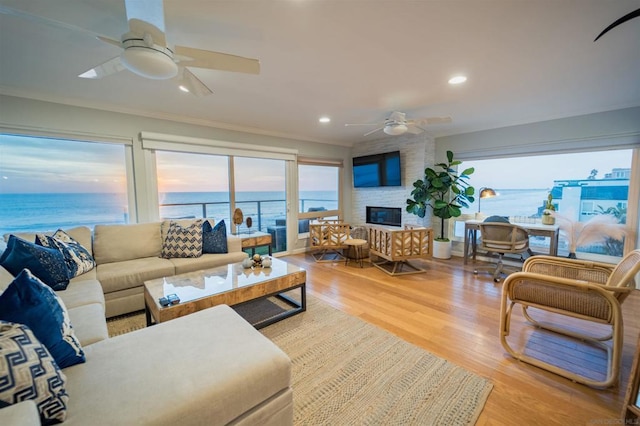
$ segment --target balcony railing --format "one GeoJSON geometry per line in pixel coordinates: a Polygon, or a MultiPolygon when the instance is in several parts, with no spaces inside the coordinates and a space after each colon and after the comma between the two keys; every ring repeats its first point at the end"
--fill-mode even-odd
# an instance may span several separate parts
{"type": "MultiPolygon", "coordinates": [[[[230,221],[230,203],[226,201],[204,202],[189,202],[160,204],[160,217],[167,219],[192,218],[198,217],[211,218],[218,220],[226,219],[230,229],[235,232],[234,225],[230,221]]],[[[267,200],[236,201],[235,205],[243,211],[243,218],[252,217],[252,222],[251,230],[263,231],[270,227],[283,226],[286,222],[286,200],[282,199],[267,200]]],[[[337,209],[337,200],[333,200],[314,198],[300,199],[301,211],[306,211],[306,208],[321,210],[332,210],[337,209]]],[[[239,231],[244,231],[248,229],[246,223],[241,225],[239,231]]]]}

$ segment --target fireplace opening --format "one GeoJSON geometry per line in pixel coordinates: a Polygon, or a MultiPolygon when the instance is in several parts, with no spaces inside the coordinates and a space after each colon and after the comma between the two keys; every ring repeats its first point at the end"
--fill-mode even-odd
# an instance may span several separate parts
{"type": "Polygon", "coordinates": [[[381,225],[395,226],[400,227],[401,225],[401,218],[402,212],[401,208],[379,207],[370,206],[366,206],[366,223],[381,225]]]}

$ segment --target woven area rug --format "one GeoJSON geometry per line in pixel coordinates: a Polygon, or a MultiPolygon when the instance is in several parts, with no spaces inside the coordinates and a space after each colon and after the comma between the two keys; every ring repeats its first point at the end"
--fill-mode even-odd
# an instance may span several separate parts
{"type": "MultiPolygon", "coordinates": [[[[492,389],[492,385],[489,381],[433,355],[375,326],[338,310],[312,296],[307,295],[307,311],[262,329],[261,332],[277,344],[293,361],[292,384],[294,391],[294,425],[467,425],[475,423],[492,389]]],[[[109,335],[122,334],[145,326],[144,312],[108,320],[109,335]]]]}
{"type": "Polygon", "coordinates": [[[260,330],[287,353],[293,361],[294,423],[298,425],[466,425],[475,423],[493,386],[489,381],[433,355],[373,325],[342,312],[308,295],[308,311],[260,330]]]}

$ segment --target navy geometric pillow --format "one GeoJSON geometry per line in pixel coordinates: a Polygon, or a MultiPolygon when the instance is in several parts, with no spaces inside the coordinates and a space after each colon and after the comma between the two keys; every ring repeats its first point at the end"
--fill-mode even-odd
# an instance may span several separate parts
{"type": "Polygon", "coordinates": [[[39,342],[32,331],[25,325],[8,322],[0,321],[0,406],[14,404],[31,399],[36,403],[40,414],[42,424],[47,425],[63,422],[66,417],[68,395],[65,389],[66,378],[45,346],[39,342]]]}
{"type": "Polygon", "coordinates": [[[62,301],[51,288],[43,283],[26,269],[21,271],[18,275],[0,296],[0,320],[27,325],[31,329],[39,341],[46,346],[60,368],[65,368],[72,365],[85,362],[85,356],[81,346],[75,335],[71,326],[67,310],[62,301]]]}
{"type": "Polygon", "coordinates": [[[70,279],[89,271],[95,267],[95,261],[87,249],[61,229],[58,229],[51,237],[43,234],[36,234],[35,243],[40,246],[57,249],[63,254],[66,265],[69,271],[69,279],[70,279]]]}
{"type": "Polygon", "coordinates": [[[41,246],[27,241],[10,234],[6,249],[0,258],[0,264],[8,270],[14,277],[24,269],[29,269],[31,273],[55,290],[65,290],[69,283],[69,272],[65,262],[64,257],[58,250],[41,246]]]}
{"type": "Polygon", "coordinates": [[[228,253],[227,239],[225,222],[222,220],[212,227],[209,221],[206,219],[203,223],[203,253],[228,253]]]}

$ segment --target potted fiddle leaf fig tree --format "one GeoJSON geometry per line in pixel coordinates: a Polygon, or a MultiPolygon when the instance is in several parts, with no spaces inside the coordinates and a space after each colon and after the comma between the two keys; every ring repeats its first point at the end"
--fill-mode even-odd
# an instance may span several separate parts
{"type": "Polygon", "coordinates": [[[470,175],[474,173],[474,167],[464,169],[460,174],[456,167],[463,163],[454,159],[453,152],[447,151],[447,162],[434,165],[438,170],[431,168],[426,168],[424,172],[424,178],[416,180],[413,184],[412,197],[406,200],[406,211],[416,215],[421,218],[425,217],[428,208],[432,209],[433,215],[441,219],[439,236],[434,239],[433,257],[447,259],[451,257],[451,241],[444,236],[445,221],[450,218],[460,216],[462,207],[467,208],[474,200],[475,189],[468,182],[470,175]]]}

